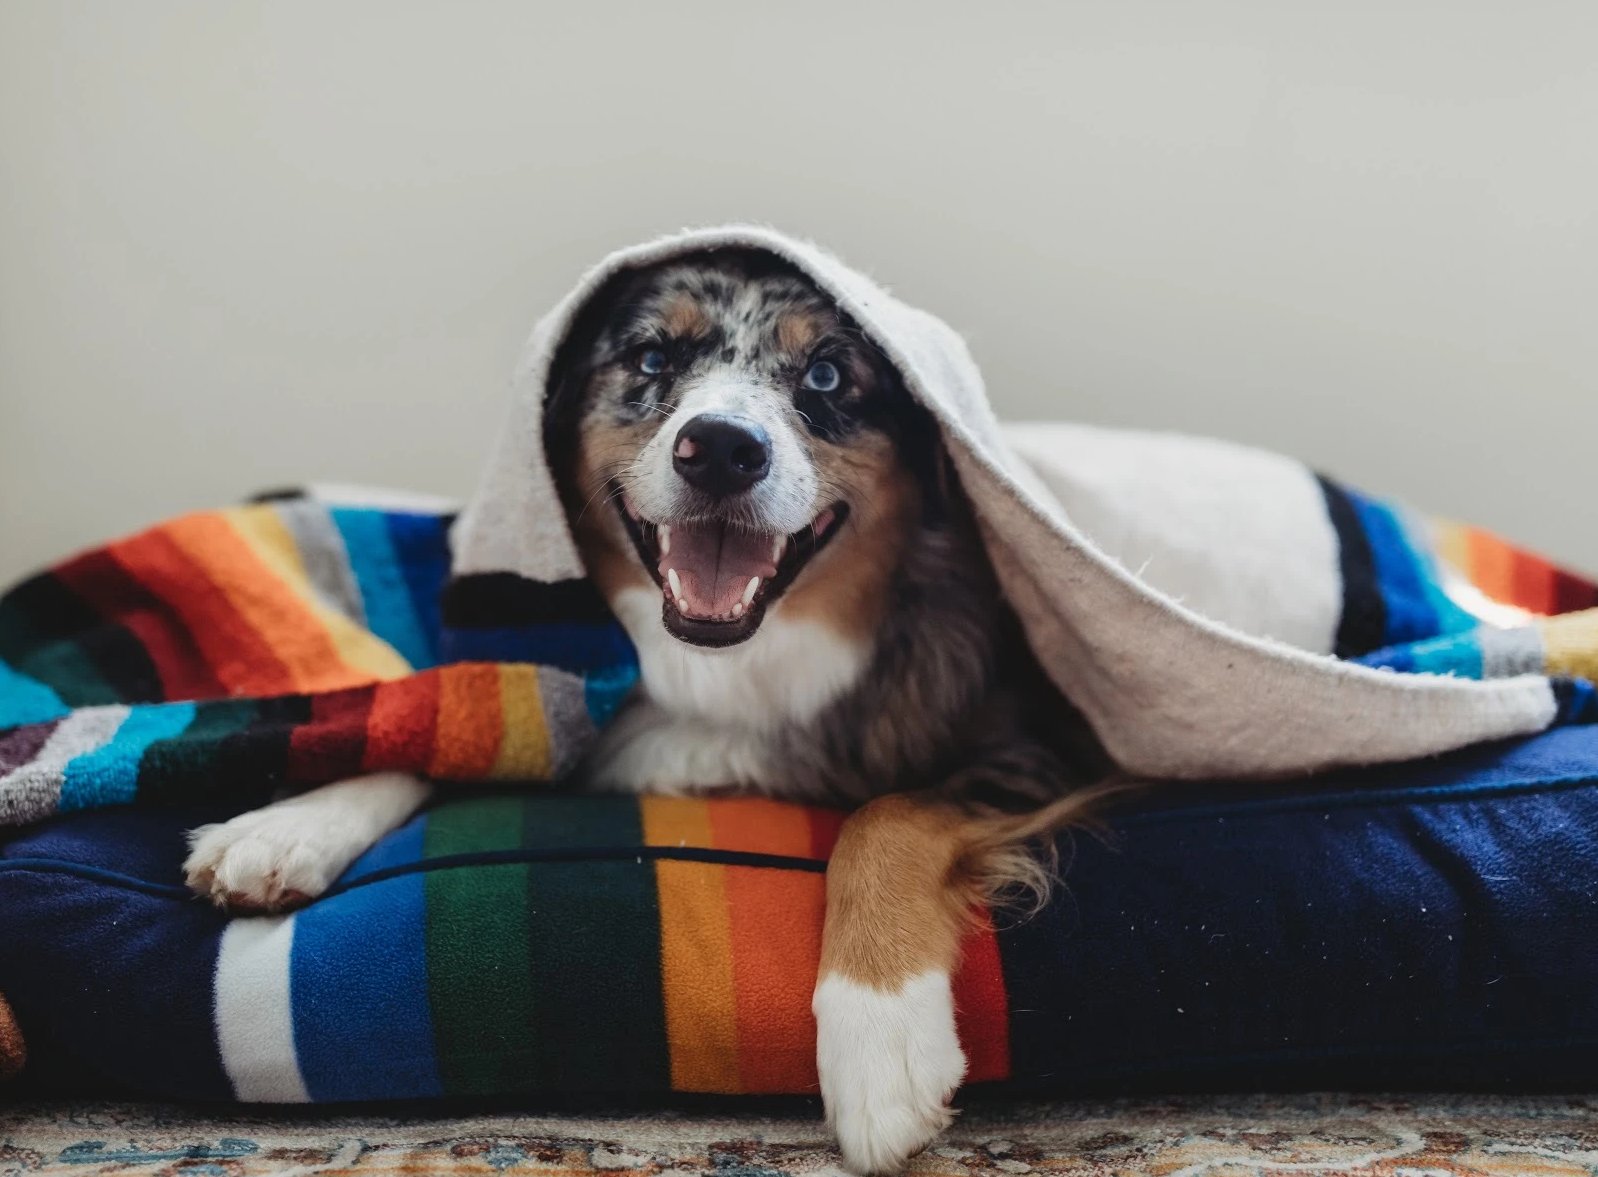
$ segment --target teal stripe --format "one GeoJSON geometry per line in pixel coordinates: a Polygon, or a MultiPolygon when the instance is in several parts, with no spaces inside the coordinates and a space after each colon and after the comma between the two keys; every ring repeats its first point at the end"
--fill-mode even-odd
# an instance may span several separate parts
{"type": "Polygon", "coordinates": [[[97,749],[74,758],[66,767],[59,807],[63,811],[130,803],[136,798],[139,764],[147,749],[157,741],[178,735],[192,722],[196,710],[194,702],[139,706],[134,708],[111,739],[97,749]]]}
{"type": "Polygon", "coordinates": [[[23,725],[48,721],[66,715],[70,709],[50,687],[16,670],[0,660],[0,730],[23,725]]]}
{"type": "Polygon", "coordinates": [[[390,535],[387,513],[371,509],[333,508],[330,513],[342,536],[361,595],[369,629],[396,649],[412,667],[425,667],[432,663],[432,650],[424,625],[417,615],[411,588],[390,535]]]}
{"type": "Polygon", "coordinates": [[[1484,677],[1484,663],[1482,647],[1476,632],[1464,634],[1446,635],[1384,648],[1353,660],[1362,664],[1401,672],[1446,675],[1479,680],[1484,677]]]}

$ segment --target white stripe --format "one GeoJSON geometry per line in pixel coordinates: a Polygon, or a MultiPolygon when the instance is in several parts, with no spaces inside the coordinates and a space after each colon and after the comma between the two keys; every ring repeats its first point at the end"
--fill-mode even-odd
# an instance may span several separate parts
{"type": "Polygon", "coordinates": [[[0,778],[0,824],[34,820],[54,812],[58,805],[67,766],[73,759],[101,748],[111,740],[131,712],[127,705],[111,705],[79,708],[62,720],[32,760],[0,778]]]}
{"type": "Polygon", "coordinates": [[[1069,516],[1105,553],[1151,586],[1202,615],[1251,635],[1274,639],[1314,653],[1332,653],[1343,604],[1339,543],[1319,482],[1304,464],[1278,455],[1230,443],[1173,434],[1152,434],[1055,423],[1011,428],[1008,437],[1020,457],[1031,464],[1069,516]]]}
{"type": "Polygon", "coordinates": [[[235,1098],[244,1102],[301,1103],[310,1101],[295,1053],[290,988],[290,956],[294,931],[294,916],[234,919],[222,935],[215,980],[215,1022],[222,1063],[233,1086],[235,1098]]]}

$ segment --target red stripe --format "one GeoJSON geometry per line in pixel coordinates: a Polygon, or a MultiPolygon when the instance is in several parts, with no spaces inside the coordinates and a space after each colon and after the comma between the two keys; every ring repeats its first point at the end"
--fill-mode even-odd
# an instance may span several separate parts
{"type": "Polygon", "coordinates": [[[1547,615],[1557,612],[1557,593],[1554,567],[1547,560],[1520,549],[1512,549],[1514,559],[1512,577],[1514,597],[1513,603],[1538,614],[1547,615]]]}
{"type": "Polygon", "coordinates": [[[161,528],[110,545],[107,550],[116,561],[172,611],[197,648],[201,662],[221,687],[220,693],[259,696],[295,694],[294,679],[260,634],[233,606],[226,596],[161,528]]]}
{"type": "Polygon", "coordinates": [[[396,770],[425,773],[433,757],[439,690],[438,671],[429,671],[394,681],[377,684],[367,721],[366,746],[362,761],[363,771],[396,770]]]}
{"type": "Polygon", "coordinates": [[[293,783],[319,783],[339,780],[357,775],[363,770],[369,717],[374,701],[375,687],[365,686],[311,696],[312,715],[309,721],[296,727],[291,736],[287,772],[293,783]]]}
{"type": "Polygon", "coordinates": [[[163,700],[174,701],[216,698],[225,692],[182,621],[163,600],[150,591],[109,548],[87,553],[54,568],[53,572],[58,579],[105,618],[121,626],[143,647],[160,680],[163,700]]]}
{"type": "Polygon", "coordinates": [[[1555,612],[1560,613],[1577,612],[1598,606],[1598,585],[1580,576],[1561,569],[1554,569],[1554,588],[1555,612]]]}
{"type": "Polygon", "coordinates": [[[1008,998],[996,932],[987,913],[979,914],[980,925],[965,937],[961,960],[952,981],[959,1037],[968,1060],[967,1083],[1006,1079],[1011,1074],[1008,1009],[1008,998]]]}
{"type": "Polygon", "coordinates": [[[841,810],[812,808],[807,811],[810,829],[810,857],[829,860],[847,814],[841,810]]]}

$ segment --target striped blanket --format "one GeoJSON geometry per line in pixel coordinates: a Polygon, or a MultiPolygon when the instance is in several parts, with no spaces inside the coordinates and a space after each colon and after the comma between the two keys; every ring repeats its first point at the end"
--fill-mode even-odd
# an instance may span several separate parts
{"type": "Polygon", "coordinates": [[[281,786],[307,786],[383,769],[408,770],[444,780],[553,780],[567,772],[630,689],[638,673],[630,645],[595,594],[570,589],[518,607],[550,610],[546,617],[514,625],[474,625],[492,583],[447,595],[449,515],[333,506],[304,495],[214,512],[192,514],[69,560],[0,596],[0,826],[29,822],[63,811],[122,804],[170,804],[224,796],[243,809],[261,803],[281,786]]]}
{"type": "MultiPolygon", "coordinates": [[[[242,809],[262,803],[280,786],[305,787],[379,769],[411,771],[445,781],[555,780],[574,764],[637,680],[636,660],[624,633],[585,584],[538,586],[477,577],[449,584],[449,515],[336,505],[300,494],[227,510],[189,515],[67,561],[0,596],[0,826],[98,806],[226,800],[242,809]]],[[[1557,676],[1564,722],[1598,720],[1591,679],[1598,673],[1598,588],[1475,527],[1435,524],[1436,551],[1419,542],[1426,534],[1403,510],[1322,480],[1343,553],[1344,598],[1337,653],[1369,665],[1470,677],[1539,672],[1557,676]],[[1524,612],[1487,625],[1447,591],[1451,580],[1471,583],[1483,598],[1524,612]]]]}

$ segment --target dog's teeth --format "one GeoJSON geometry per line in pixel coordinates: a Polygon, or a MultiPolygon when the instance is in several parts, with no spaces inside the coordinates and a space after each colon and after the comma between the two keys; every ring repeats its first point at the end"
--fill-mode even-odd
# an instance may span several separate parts
{"type": "Polygon", "coordinates": [[[741,618],[745,611],[745,607],[742,602],[738,602],[733,605],[731,612],[731,617],[735,620],[741,618]]]}
{"type": "Polygon", "coordinates": [[[786,538],[780,535],[774,538],[771,557],[773,564],[780,561],[786,542],[786,538]]]}
{"type": "Polygon", "coordinates": [[[658,529],[658,536],[660,549],[663,556],[670,554],[671,534],[671,529],[670,525],[661,524],[658,529]]]}
{"type": "Polygon", "coordinates": [[[683,596],[679,577],[675,568],[668,568],[667,573],[667,580],[673,595],[680,602],[683,596]]]}
{"type": "Polygon", "coordinates": [[[757,576],[751,578],[742,596],[742,605],[746,608],[751,604],[761,584],[761,578],[757,576]]]}

